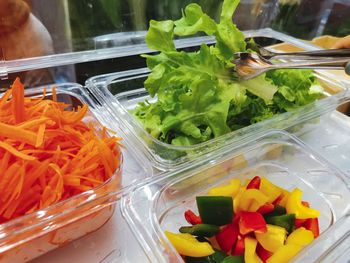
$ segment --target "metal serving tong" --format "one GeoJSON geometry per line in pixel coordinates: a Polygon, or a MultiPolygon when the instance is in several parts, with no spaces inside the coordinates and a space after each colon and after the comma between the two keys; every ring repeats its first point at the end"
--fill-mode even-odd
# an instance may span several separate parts
{"type": "Polygon", "coordinates": [[[289,68],[300,69],[342,69],[350,76],[350,49],[335,49],[303,52],[283,53],[276,53],[260,47],[257,54],[245,52],[234,53],[234,62],[236,66],[235,70],[237,75],[240,80],[245,80],[250,79],[272,69],[285,69],[289,68]],[[292,59],[293,61],[282,62],[280,61],[275,61],[278,59],[292,59]]]}

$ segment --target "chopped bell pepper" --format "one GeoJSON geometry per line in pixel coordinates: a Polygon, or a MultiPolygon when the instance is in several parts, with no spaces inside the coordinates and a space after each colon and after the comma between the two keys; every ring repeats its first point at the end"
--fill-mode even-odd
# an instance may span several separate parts
{"type": "Polygon", "coordinates": [[[298,228],[304,226],[305,223],[307,219],[295,219],[295,228],[298,228]]]}
{"type": "Polygon", "coordinates": [[[266,261],[273,253],[265,249],[258,243],[257,245],[256,252],[260,259],[262,259],[263,262],[267,262],[266,261]]]}
{"type": "Polygon", "coordinates": [[[203,223],[202,222],[202,221],[200,217],[196,215],[193,211],[189,210],[187,210],[184,214],[185,218],[188,223],[194,225],[203,223]]]}
{"type": "Polygon", "coordinates": [[[227,257],[222,261],[219,263],[244,263],[245,261],[244,262],[244,257],[242,256],[229,256],[227,257]]]}
{"type": "Polygon", "coordinates": [[[262,246],[265,249],[271,252],[275,252],[276,251],[282,246],[283,246],[287,236],[287,231],[282,227],[267,224],[267,231],[264,233],[255,233],[255,236],[257,240],[262,246]]]}
{"type": "Polygon", "coordinates": [[[220,196],[197,196],[196,198],[198,210],[203,223],[215,225],[220,226],[225,225],[231,222],[233,217],[233,201],[232,197],[220,196]]]}
{"type": "Polygon", "coordinates": [[[169,232],[170,231],[165,231],[165,234],[169,240],[178,252],[180,255],[194,257],[203,257],[211,255],[215,252],[209,243],[205,242],[200,242],[193,236],[187,233],[184,234],[182,233],[177,234],[169,232]]]}
{"type": "Polygon", "coordinates": [[[235,213],[239,212],[239,206],[241,198],[243,194],[246,190],[245,187],[241,186],[242,187],[239,187],[238,193],[236,195],[234,199],[234,211],[235,213]]]}
{"type": "Polygon", "coordinates": [[[232,179],[228,185],[221,186],[210,189],[208,193],[209,196],[224,196],[235,197],[238,192],[240,185],[240,180],[238,179],[232,179]]]}
{"type": "Polygon", "coordinates": [[[281,191],[282,192],[272,203],[276,205],[278,204],[282,206],[285,206],[290,194],[290,192],[282,188],[279,188],[281,191]]]}
{"type": "Polygon", "coordinates": [[[225,253],[221,251],[217,250],[214,251],[216,252],[212,255],[211,256],[215,262],[222,262],[228,255],[225,253]]]}
{"type": "Polygon", "coordinates": [[[302,246],[305,246],[309,244],[314,240],[314,236],[312,232],[313,231],[308,230],[303,227],[300,227],[292,232],[288,237],[286,241],[286,244],[294,244],[302,246]]]}
{"type": "Polygon", "coordinates": [[[293,244],[289,244],[281,247],[269,258],[268,258],[266,262],[269,263],[286,263],[290,261],[301,249],[301,246],[300,246],[293,244]]]}
{"type": "Polygon", "coordinates": [[[227,256],[226,254],[221,251],[217,250],[215,250],[215,253],[209,256],[203,257],[192,257],[186,256],[184,257],[184,261],[187,263],[221,263],[227,256]]]}
{"type": "Polygon", "coordinates": [[[257,241],[257,240],[251,237],[245,237],[244,239],[245,247],[244,258],[245,262],[250,263],[263,263],[256,253],[257,241]]]}
{"type": "Polygon", "coordinates": [[[238,207],[239,212],[240,211],[244,211],[255,212],[263,205],[267,202],[268,198],[267,196],[263,194],[260,190],[254,189],[248,189],[242,193],[238,207]]]}
{"type": "Polygon", "coordinates": [[[251,179],[246,188],[247,189],[259,189],[261,182],[261,180],[259,176],[255,176],[255,177],[251,179]]]}
{"type": "Polygon", "coordinates": [[[265,214],[264,213],[264,218],[276,216],[282,215],[286,214],[286,210],[283,206],[277,205],[275,205],[274,208],[274,210],[269,213],[265,214]]]}
{"type": "Polygon", "coordinates": [[[319,235],[319,227],[318,218],[309,218],[307,219],[306,220],[306,221],[303,226],[308,230],[312,231],[312,232],[314,236],[314,238],[317,238],[319,235]]]}
{"type": "Polygon", "coordinates": [[[277,199],[282,193],[281,188],[275,185],[265,178],[263,177],[262,176],[261,181],[260,188],[259,188],[261,192],[265,194],[268,198],[267,202],[271,202],[271,203],[277,199]]]}
{"type": "Polygon", "coordinates": [[[274,210],[274,205],[270,203],[267,203],[263,205],[256,211],[262,214],[263,215],[270,213],[274,210]]]}
{"type": "Polygon", "coordinates": [[[179,231],[181,233],[188,233],[195,236],[206,237],[211,237],[219,233],[220,229],[218,226],[206,224],[196,224],[198,225],[190,226],[185,226],[180,228],[179,231]]]}
{"type": "Polygon", "coordinates": [[[270,217],[266,217],[266,222],[269,224],[279,226],[284,228],[289,232],[287,233],[291,233],[294,228],[295,222],[295,215],[293,214],[287,214],[283,215],[270,217]]]}
{"type": "Polygon", "coordinates": [[[232,250],[233,246],[236,242],[238,234],[238,229],[237,225],[231,223],[222,228],[222,229],[216,236],[216,240],[222,251],[228,253],[232,250]]]}
{"type": "Polygon", "coordinates": [[[241,255],[243,255],[245,250],[244,242],[244,238],[243,236],[239,234],[237,238],[237,241],[235,245],[234,249],[233,249],[231,254],[234,256],[241,255]]]}
{"type": "Polygon", "coordinates": [[[245,235],[249,233],[255,231],[253,232],[263,233],[267,231],[266,223],[265,220],[261,214],[257,212],[247,212],[243,211],[240,213],[239,226],[239,232],[243,235],[245,235]]]}
{"type": "Polygon", "coordinates": [[[295,214],[295,217],[298,219],[317,218],[320,214],[321,213],[317,210],[307,207],[302,204],[302,192],[300,189],[296,188],[291,193],[287,201],[286,205],[286,209],[288,214],[295,214]]]}

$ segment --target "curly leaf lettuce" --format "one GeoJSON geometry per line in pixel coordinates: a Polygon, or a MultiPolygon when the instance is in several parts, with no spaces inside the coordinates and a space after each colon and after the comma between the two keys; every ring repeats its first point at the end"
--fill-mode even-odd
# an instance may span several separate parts
{"type": "Polygon", "coordinates": [[[313,101],[319,97],[321,93],[311,88],[318,84],[310,71],[279,70],[271,71],[252,80],[238,82],[233,73],[235,66],[232,62],[233,53],[247,50],[243,33],[232,22],[232,16],[240,0],[224,0],[219,24],[203,12],[200,6],[196,4],[190,4],[184,9],[182,17],[175,21],[151,21],[149,30],[146,36],[146,42],[150,48],[161,52],[155,55],[143,55],[146,59],[151,72],[144,84],[151,97],[156,97],[157,101],[153,103],[146,101],[138,105],[132,112],[150,134],[161,141],[175,145],[191,145],[206,141],[251,124],[272,117],[277,114],[299,107],[313,101]],[[173,40],[174,36],[190,36],[200,32],[216,37],[216,44],[212,46],[202,45],[198,52],[186,52],[176,50],[173,40]]]}

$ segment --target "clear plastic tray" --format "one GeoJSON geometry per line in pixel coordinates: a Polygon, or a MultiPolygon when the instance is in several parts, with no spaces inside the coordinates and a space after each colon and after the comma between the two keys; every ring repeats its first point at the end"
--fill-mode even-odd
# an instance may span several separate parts
{"type": "MultiPolygon", "coordinates": [[[[113,177],[100,186],[94,189],[72,197],[49,207],[15,219],[0,225],[0,262],[24,262],[30,260],[56,248],[63,246],[72,241],[96,230],[103,226],[112,216],[115,210],[113,203],[120,198],[120,196],[127,187],[141,182],[148,176],[152,176],[152,172],[150,166],[134,159],[129,151],[124,150],[120,160],[121,164],[126,157],[128,161],[126,165],[122,165],[115,173],[113,177]],[[122,171],[125,178],[122,180],[122,171]]],[[[70,105],[72,109],[80,105],[85,104],[89,105],[89,111],[84,120],[94,123],[96,130],[101,129],[103,124],[106,120],[99,113],[98,107],[81,86],[77,84],[64,84],[56,87],[57,95],[58,100],[70,105]]],[[[43,88],[34,88],[26,90],[26,96],[35,97],[43,95],[43,88]]],[[[52,87],[46,88],[48,97],[51,97],[52,87]]]]}
{"type": "Polygon", "coordinates": [[[349,180],[345,175],[295,137],[283,131],[269,131],[264,135],[244,144],[235,150],[220,153],[185,170],[172,173],[130,193],[122,202],[124,214],[134,232],[148,257],[151,262],[182,262],[181,258],[163,234],[165,230],[177,232],[179,227],[186,224],[183,214],[187,209],[195,209],[195,196],[205,195],[210,188],[223,184],[233,178],[247,179],[257,175],[265,176],[274,183],[286,189],[300,188],[303,192],[303,199],[309,201],[311,206],[321,211],[319,219],[321,235],[309,246],[302,250],[295,261],[302,262],[344,262],[338,259],[349,258],[349,249],[348,236],[350,232],[350,222],[349,213],[350,205],[348,201],[350,197],[349,180]]]}
{"type": "MultiPolygon", "coordinates": [[[[150,101],[155,100],[150,98],[147,91],[143,88],[143,82],[148,73],[148,69],[137,69],[118,73],[99,76],[92,78],[87,81],[87,86],[109,111],[113,115],[117,115],[120,119],[120,125],[123,129],[128,131],[128,139],[135,149],[136,149],[151,162],[153,166],[161,170],[168,170],[177,169],[206,155],[210,155],[213,151],[218,150],[228,145],[232,146],[258,134],[265,132],[269,129],[286,129],[304,121],[310,119],[320,116],[335,109],[341,104],[349,99],[348,83],[343,79],[338,76],[333,75],[326,71],[318,71],[314,73],[318,78],[325,89],[324,98],[314,103],[305,106],[291,112],[281,114],[272,118],[238,130],[214,139],[192,146],[176,146],[164,143],[151,136],[134,117],[127,111],[134,108],[138,103],[147,99],[150,101]]],[[[270,30],[247,31],[246,36],[263,36],[283,41],[291,46],[307,50],[314,50],[315,46],[277,32],[270,30]]],[[[278,48],[282,45],[280,45],[274,48],[278,48]]]]}

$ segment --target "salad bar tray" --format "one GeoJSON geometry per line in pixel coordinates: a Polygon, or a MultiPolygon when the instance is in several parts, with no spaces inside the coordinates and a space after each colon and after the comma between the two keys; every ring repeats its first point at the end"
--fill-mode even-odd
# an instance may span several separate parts
{"type": "MultiPolygon", "coordinates": [[[[73,261],[78,263],[89,262],[87,263],[100,262],[106,263],[113,262],[152,262],[150,258],[152,250],[147,250],[140,245],[141,237],[133,235],[132,230],[120,211],[120,201],[117,205],[116,212],[110,220],[104,226],[94,233],[73,242],[65,247],[57,249],[47,254],[32,261],[34,263],[57,263],[73,261]]],[[[335,154],[336,149],[345,152],[348,147],[348,143],[350,140],[350,118],[336,111],[334,111],[320,118],[314,129],[307,131],[300,135],[299,139],[303,141],[307,148],[320,155],[327,161],[335,166],[339,167],[345,174],[349,174],[350,168],[348,158],[346,154],[335,154]]],[[[134,173],[138,168],[137,163],[127,163],[125,169],[124,174],[128,175],[134,173]]],[[[340,260],[348,257],[344,251],[338,262],[344,262],[340,260]]],[[[138,219],[147,221],[146,213],[145,216],[138,219]]],[[[148,197],[152,197],[151,192],[148,197]]],[[[128,205],[124,203],[124,208],[128,205]]],[[[135,210],[139,213],[142,211],[135,210]]]]}

